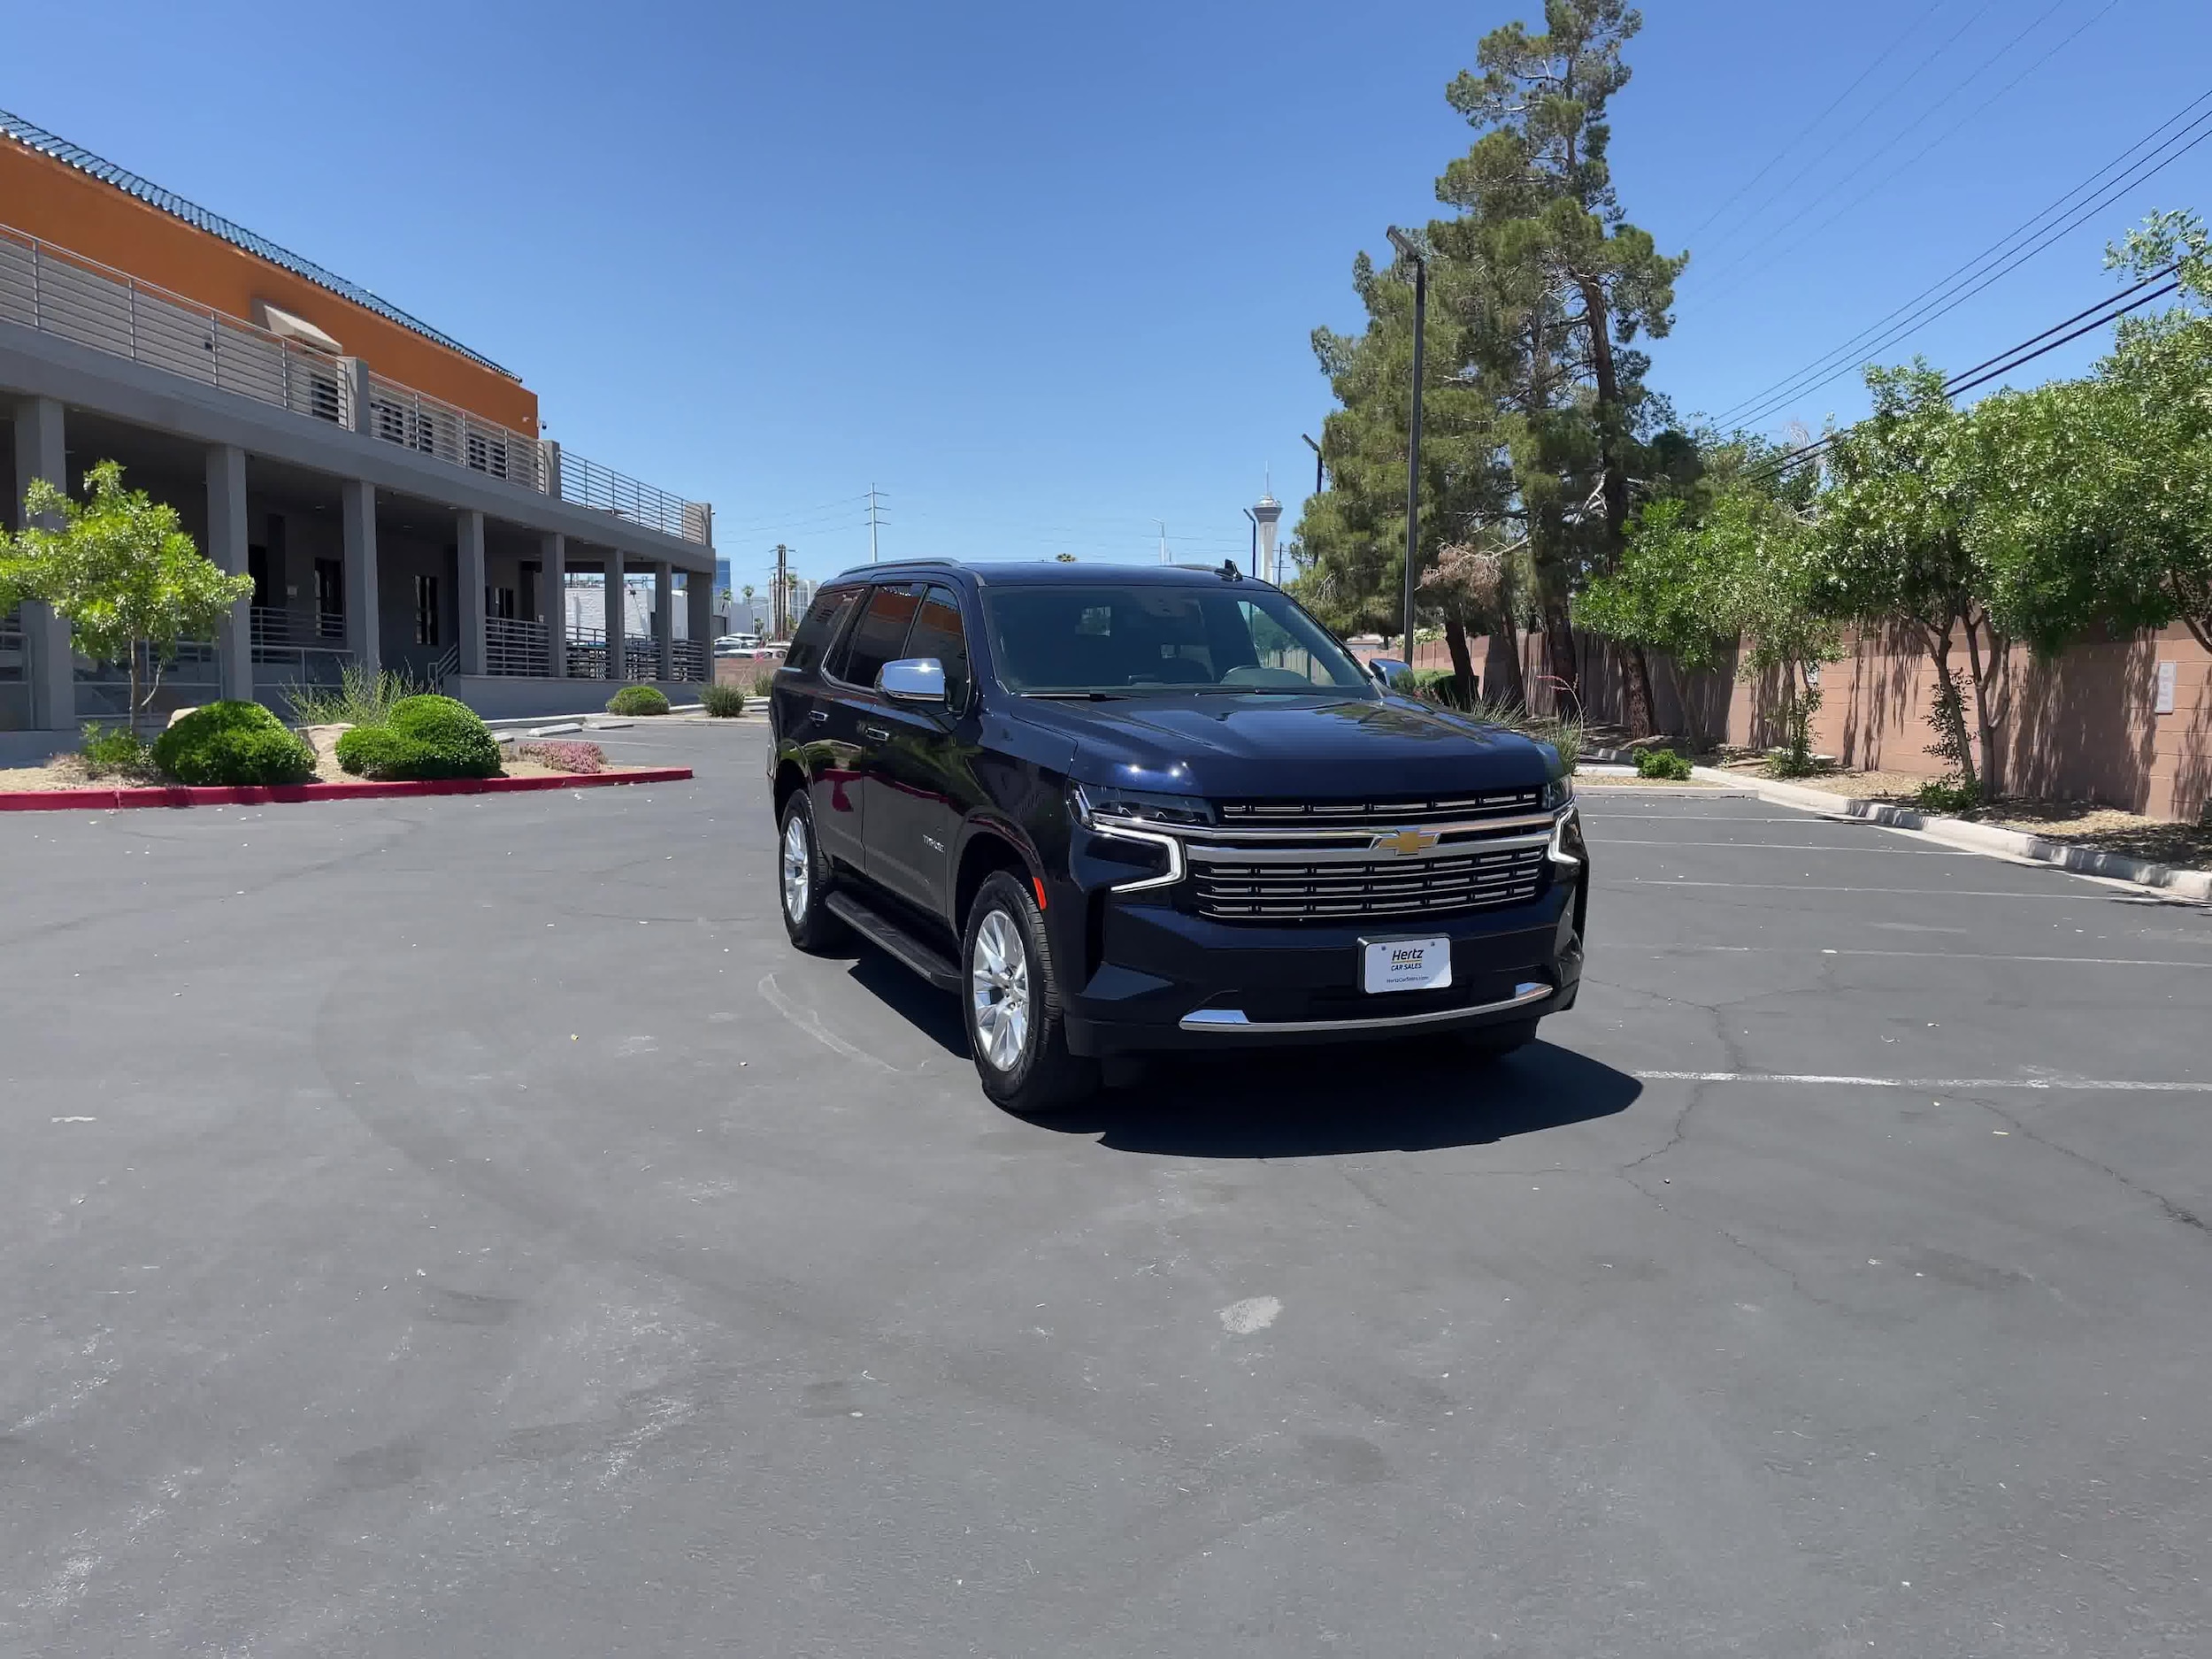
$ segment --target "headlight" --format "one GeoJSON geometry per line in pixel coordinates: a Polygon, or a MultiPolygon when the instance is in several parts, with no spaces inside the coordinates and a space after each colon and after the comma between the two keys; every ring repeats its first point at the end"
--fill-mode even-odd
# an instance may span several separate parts
{"type": "Polygon", "coordinates": [[[1541,800],[1541,810],[1556,811],[1564,807],[1575,797],[1571,776],[1563,773],[1546,783],[1541,800]]]}
{"type": "Polygon", "coordinates": [[[1123,789],[1115,787],[1076,784],[1071,791],[1074,814],[1087,827],[1100,828],[1102,819],[1186,827],[1209,826],[1217,820],[1210,803],[1196,797],[1123,789]]]}
{"type": "Polygon", "coordinates": [[[1110,892],[1130,893],[1171,887],[1183,880],[1187,869],[1179,836],[1143,825],[1194,826],[1213,822],[1210,803],[1194,798],[1099,787],[1094,794],[1079,783],[1070,789],[1071,810],[1076,819],[1094,834],[1119,842],[1141,844],[1160,854],[1164,862],[1159,873],[1111,885],[1110,892]]]}

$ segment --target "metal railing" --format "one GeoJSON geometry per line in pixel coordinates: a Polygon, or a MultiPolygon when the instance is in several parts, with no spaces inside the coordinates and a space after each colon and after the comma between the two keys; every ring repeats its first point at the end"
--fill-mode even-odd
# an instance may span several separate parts
{"type": "Polygon", "coordinates": [[[0,224],[0,319],[370,435],[695,544],[711,545],[711,508],[692,502],[378,374],[364,373],[368,408],[356,411],[355,361],[264,329],[6,226],[0,224]]]}
{"type": "Polygon", "coordinates": [[[365,375],[368,408],[364,430],[374,437],[543,493],[546,488],[544,457],[537,440],[371,372],[365,375]]]}
{"type": "Polygon", "coordinates": [[[606,679],[607,656],[603,629],[572,628],[566,640],[567,673],[570,678],[606,679]]]}
{"type": "Polygon", "coordinates": [[[219,312],[181,296],[0,225],[0,318],[335,425],[352,425],[351,389],[342,359],[219,312]]]}
{"type": "Polygon", "coordinates": [[[565,502],[597,510],[676,538],[703,545],[710,543],[710,512],[706,504],[690,502],[577,455],[561,451],[557,466],[559,496],[565,502]]]}
{"type": "Polygon", "coordinates": [[[707,645],[700,641],[683,640],[675,642],[673,648],[674,679],[684,683],[701,684],[709,681],[708,665],[710,661],[707,645]]]}
{"type": "Polygon", "coordinates": [[[251,607],[248,615],[254,673],[257,681],[334,687],[352,657],[346,643],[344,617],[335,612],[311,613],[275,607],[251,607]]]}
{"type": "Polygon", "coordinates": [[[343,649],[345,646],[344,616],[334,612],[308,613],[279,607],[251,607],[249,615],[250,635],[253,645],[291,645],[343,649]]]}
{"type": "Polygon", "coordinates": [[[486,618],[485,670],[490,675],[537,677],[546,674],[549,659],[549,628],[542,623],[495,618],[486,618]]]}

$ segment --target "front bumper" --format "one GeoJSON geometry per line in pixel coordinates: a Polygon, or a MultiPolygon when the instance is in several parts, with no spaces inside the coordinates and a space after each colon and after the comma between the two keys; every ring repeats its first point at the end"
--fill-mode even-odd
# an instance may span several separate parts
{"type": "Polygon", "coordinates": [[[1126,895],[1078,886],[1057,909],[1065,932],[1057,942],[1060,960],[1080,968],[1063,979],[1075,987],[1064,1002],[1069,1046],[1079,1055],[1102,1056],[1177,1050],[1222,1052],[1258,1046],[1379,1041],[1543,1018],[1572,1008],[1579,987],[1586,905],[1586,861],[1554,862],[1537,897],[1513,907],[1440,916],[1261,925],[1211,919],[1180,906],[1172,890],[1126,895]],[[1442,990],[1369,994],[1362,987],[1363,945],[1376,939],[1440,937],[1451,941],[1452,985],[1442,990]]]}

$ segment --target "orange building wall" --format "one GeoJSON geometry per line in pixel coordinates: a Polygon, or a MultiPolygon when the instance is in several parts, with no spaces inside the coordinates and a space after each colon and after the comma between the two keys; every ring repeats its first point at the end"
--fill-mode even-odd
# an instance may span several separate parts
{"type": "Polygon", "coordinates": [[[255,300],[265,301],[317,325],[378,373],[528,435],[537,434],[537,397],[522,385],[336,294],[44,155],[0,136],[0,222],[248,322],[255,320],[255,300]]]}

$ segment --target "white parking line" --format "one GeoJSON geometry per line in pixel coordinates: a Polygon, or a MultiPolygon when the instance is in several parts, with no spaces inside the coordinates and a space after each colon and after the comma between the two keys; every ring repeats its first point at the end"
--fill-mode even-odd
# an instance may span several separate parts
{"type": "Polygon", "coordinates": [[[1594,948],[1647,951],[1659,956],[1673,952],[1699,952],[1711,954],[1816,954],[1831,956],[1900,958],[1957,962],[1978,961],[2008,963],[2198,969],[2212,969],[2212,959],[2195,961],[2159,959],[2094,958],[1992,953],[1935,952],[1770,945],[1728,945],[1622,941],[1611,944],[1601,941],[1594,948]]]}
{"type": "Polygon", "coordinates": [[[2032,1078],[1898,1079],[1844,1075],[1755,1073],[1717,1071],[1638,1071],[1631,1074],[1641,1080],[1761,1084],[1802,1084],[1960,1093],[1997,1089],[2040,1091],[2212,1093],[2212,1081],[2155,1081],[2051,1077],[2032,1078]]]}
{"type": "Polygon", "coordinates": [[[1703,841],[1639,840],[1595,835],[1589,837],[1594,846],[1628,846],[1676,849],[1701,848],[1798,853],[1807,852],[1827,853],[1841,852],[1896,854],[1932,856],[1973,857],[1983,856],[1967,849],[1814,843],[1770,843],[1755,841],[1703,841]]]}
{"type": "Polygon", "coordinates": [[[1648,878],[1600,878],[1600,886],[1641,885],[1686,888],[1717,888],[1735,891],[1772,891],[1864,895],[1891,895],[1920,897],[1977,897],[2077,901],[2093,896],[2080,892],[2027,892],[2010,890],[1967,890],[1943,888],[1906,888],[1854,886],[1824,886],[1799,883],[1761,884],[1648,878]]]}

